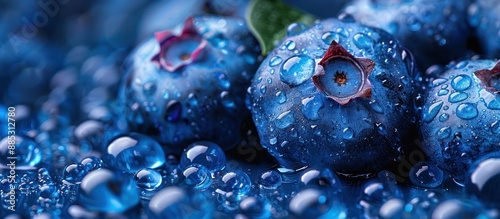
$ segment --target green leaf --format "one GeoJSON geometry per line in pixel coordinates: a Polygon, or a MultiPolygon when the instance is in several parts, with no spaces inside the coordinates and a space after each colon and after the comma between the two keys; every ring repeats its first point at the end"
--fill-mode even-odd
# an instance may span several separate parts
{"type": "Polygon", "coordinates": [[[295,22],[300,22],[308,25],[313,23],[316,19],[312,16],[282,2],[282,0],[252,0],[246,14],[246,19],[250,29],[261,45],[263,55],[265,55],[277,45],[286,35],[286,30],[287,26],[295,22]]]}

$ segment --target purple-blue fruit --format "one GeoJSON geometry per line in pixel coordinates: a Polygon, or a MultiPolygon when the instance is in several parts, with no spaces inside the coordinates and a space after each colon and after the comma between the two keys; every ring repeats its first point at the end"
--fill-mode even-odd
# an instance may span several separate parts
{"type": "Polygon", "coordinates": [[[175,152],[180,153],[184,147],[197,140],[207,140],[215,142],[224,149],[234,146],[240,139],[240,127],[243,120],[249,113],[245,106],[245,92],[256,69],[260,60],[260,48],[257,42],[245,26],[244,20],[211,16],[198,16],[187,19],[184,28],[180,34],[168,31],[156,33],[156,39],[148,40],[137,48],[129,57],[128,68],[128,74],[123,85],[121,100],[125,103],[126,109],[125,115],[133,130],[153,135],[163,144],[167,145],[175,152]]]}
{"type": "Polygon", "coordinates": [[[300,34],[286,38],[262,63],[252,83],[250,90],[250,106],[255,124],[261,138],[261,143],[278,161],[281,165],[290,168],[299,168],[305,166],[326,167],[338,172],[349,173],[366,173],[378,170],[398,157],[401,140],[406,134],[411,125],[412,109],[412,92],[413,60],[395,39],[385,31],[350,22],[328,19],[316,23],[300,34]]]}
{"type": "Polygon", "coordinates": [[[458,180],[462,180],[462,178],[469,168],[473,161],[486,153],[499,150],[500,116],[500,73],[500,63],[492,60],[466,60],[452,66],[432,82],[427,92],[425,104],[422,112],[420,129],[424,150],[430,159],[442,168],[452,173],[458,180]]]}
{"type": "Polygon", "coordinates": [[[384,29],[395,36],[399,40],[403,46],[407,47],[413,54],[419,67],[424,70],[428,67],[435,64],[446,64],[450,61],[462,57],[467,51],[467,41],[471,32],[467,24],[467,7],[470,0],[460,0],[456,1],[452,0],[439,1],[429,0],[357,0],[348,5],[343,11],[351,15],[358,21],[363,24],[384,29]]]}
{"type": "Polygon", "coordinates": [[[495,0],[476,0],[468,7],[469,20],[469,24],[475,28],[475,33],[479,40],[482,51],[487,57],[492,58],[500,58],[500,25],[498,22],[500,19],[500,4],[495,0]]]}

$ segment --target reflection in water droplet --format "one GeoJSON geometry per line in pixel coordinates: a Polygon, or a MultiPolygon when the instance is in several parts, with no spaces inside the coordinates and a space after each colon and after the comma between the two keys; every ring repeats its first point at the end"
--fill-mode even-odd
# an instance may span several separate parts
{"type": "Polygon", "coordinates": [[[437,134],[438,139],[441,139],[439,140],[446,138],[450,136],[452,131],[450,127],[446,126],[448,127],[444,127],[437,131],[436,136],[437,134]]]}
{"type": "Polygon", "coordinates": [[[276,100],[278,103],[282,104],[286,102],[287,100],[287,98],[285,92],[280,91],[279,90],[276,94],[277,99],[276,100]]]}
{"type": "Polygon", "coordinates": [[[325,44],[330,45],[333,41],[338,42],[339,42],[339,35],[336,33],[332,32],[328,31],[330,32],[325,32],[322,36],[321,38],[322,40],[325,44]]]}
{"type": "Polygon", "coordinates": [[[299,85],[310,79],[314,72],[315,65],[315,61],[311,58],[307,56],[303,55],[293,56],[286,60],[282,66],[280,72],[280,77],[281,81],[290,85],[299,85]]]}
{"type": "Polygon", "coordinates": [[[360,49],[368,49],[372,47],[374,42],[373,41],[370,37],[365,34],[361,33],[356,33],[358,34],[355,34],[353,38],[354,38],[354,44],[360,49]]]}
{"type": "Polygon", "coordinates": [[[456,110],[456,115],[460,118],[466,120],[472,119],[478,116],[478,111],[475,104],[469,103],[463,103],[459,105],[456,110]]]}
{"type": "Polygon", "coordinates": [[[276,127],[282,129],[287,127],[291,125],[294,121],[293,113],[289,110],[287,111],[286,111],[277,116],[275,122],[276,127]]]}
{"type": "Polygon", "coordinates": [[[354,133],[353,129],[348,127],[349,128],[344,128],[343,131],[343,138],[347,140],[352,139],[354,135],[354,133]]]}
{"type": "Polygon", "coordinates": [[[455,90],[459,91],[463,91],[467,89],[471,86],[472,82],[472,80],[469,76],[465,75],[462,74],[454,77],[451,83],[451,85],[455,90]]]}
{"type": "Polygon", "coordinates": [[[443,101],[439,101],[431,105],[427,108],[424,111],[423,121],[428,123],[432,121],[436,116],[440,110],[443,104],[443,101]]]}
{"type": "Polygon", "coordinates": [[[295,43],[294,41],[290,40],[289,40],[285,42],[285,46],[288,50],[292,50],[295,49],[296,44],[295,43]]]}
{"type": "Polygon", "coordinates": [[[449,95],[448,100],[449,102],[454,103],[466,100],[468,98],[468,94],[463,92],[456,92],[449,95]]]}
{"type": "Polygon", "coordinates": [[[302,112],[305,117],[310,120],[315,120],[319,119],[319,109],[323,107],[323,101],[318,97],[311,97],[307,98],[304,98],[302,101],[302,112]]]}
{"type": "Polygon", "coordinates": [[[272,67],[278,65],[282,62],[282,58],[278,56],[274,56],[276,57],[272,57],[269,62],[269,66],[272,67]]]}

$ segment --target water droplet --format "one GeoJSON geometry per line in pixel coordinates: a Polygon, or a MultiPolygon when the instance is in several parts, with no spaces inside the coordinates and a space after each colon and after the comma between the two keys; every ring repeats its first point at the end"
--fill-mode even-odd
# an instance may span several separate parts
{"type": "Polygon", "coordinates": [[[438,140],[444,139],[450,136],[452,131],[450,127],[446,126],[448,127],[444,127],[438,130],[436,134],[438,139],[440,139],[438,140]]]}
{"type": "Polygon", "coordinates": [[[276,127],[282,129],[287,127],[294,123],[294,119],[293,114],[289,109],[288,111],[286,111],[277,116],[275,122],[276,127]]]}
{"type": "Polygon", "coordinates": [[[432,87],[436,87],[443,84],[449,80],[446,79],[439,78],[432,81],[432,87]]]}
{"type": "Polygon", "coordinates": [[[456,110],[456,115],[460,118],[465,120],[469,120],[474,118],[477,117],[478,113],[478,111],[475,104],[470,103],[463,103],[459,105],[456,110]]]}
{"type": "Polygon", "coordinates": [[[496,121],[492,123],[490,127],[491,127],[491,132],[495,134],[496,134],[500,133],[500,122],[498,121],[496,121]]]}
{"type": "Polygon", "coordinates": [[[211,44],[216,46],[218,48],[223,48],[227,46],[229,42],[228,41],[225,36],[221,33],[217,33],[219,34],[214,34],[214,35],[208,38],[208,40],[211,44]]]}
{"type": "Polygon", "coordinates": [[[457,92],[450,94],[448,98],[448,101],[452,103],[455,103],[466,100],[468,98],[468,94],[463,92],[457,92]]]}
{"type": "Polygon", "coordinates": [[[436,116],[439,112],[443,104],[443,101],[439,101],[435,103],[430,105],[429,107],[424,110],[424,112],[423,121],[428,123],[432,121],[436,116]]]}
{"type": "Polygon", "coordinates": [[[195,188],[193,189],[203,190],[207,189],[211,184],[212,183],[212,179],[210,175],[210,171],[205,167],[202,165],[195,163],[188,165],[182,172],[182,174],[184,178],[184,183],[190,187],[195,188]]]}
{"type": "Polygon", "coordinates": [[[271,171],[264,172],[259,179],[259,184],[263,187],[267,189],[275,189],[279,186],[280,186],[282,182],[282,178],[281,174],[274,170],[269,170],[271,171]]]}
{"type": "Polygon", "coordinates": [[[182,104],[178,101],[174,100],[172,100],[168,102],[166,109],[165,117],[166,121],[171,122],[175,122],[180,120],[182,112],[182,104]]]}
{"type": "Polygon", "coordinates": [[[247,197],[240,202],[240,206],[241,212],[244,216],[244,218],[253,218],[258,219],[271,218],[272,206],[270,202],[268,200],[261,196],[255,197],[249,196],[251,197],[247,197]]]}
{"type": "Polygon", "coordinates": [[[461,74],[463,75],[458,75],[454,77],[451,83],[451,85],[455,90],[459,91],[463,91],[467,89],[471,86],[472,82],[472,80],[469,76],[465,75],[461,74]]]}
{"type": "Polygon", "coordinates": [[[315,120],[319,119],[319,108],[320,110],[323,106],[323,101],[318,97],[310,97],[308,98],[304,98],[302,101],[302,113],[307,119],[311,120],[315,120]]]}
{"type": "Polygon", "coordinates": [[[379,103],[375,100],[371,100],[369,103],[371,108],[373,108],[371,109],[375,111],[375,112],[383,114],[383,110],[379,103]]]}
{"type": "Polygon", "coordinates": [[[144,82],[143,89],[143,94],[146,96],[150,96],[156,92],[156,83],[152,82],[146,82],[145,84],[144,82]]]}
{"type": "Polygon", "coordinates": [[[285,92],[280,91],[279,90],[276,94],[277,99],[275,100],[280,104],[282,104],[286,102],[287,100],[287,98],[285,92]]]}
{"type": "Polygon", "coordinates": [[[295,43],[294,41],[290,40],[289,40],[285,42],[285,46],[288,50],[292,50],[295,49],[296,44],[295,43]]]}
{"type": "Polygon", "coordinates": [[[352,139],[354,135],[354,133],[353,129],[348,127],[349,128],[344,128],[343,131],[343,138],[347,140],[352,139]]]}
{"type": "Polygon", "coordinates": [[[23,167],[34,167],[40,163],[42,159],[42,152],[39,146],[36,142],[29,138],[18,135],[12,135],[3,138],[0,142],[0,163],[4,165],[8,165],[12,162],[15,161],[15,168],[23,167]],[[13,151],[15,152],[15,160],[9,159],[7,158],[13,155],[9,153],[12,148],[12,144],[8,143],[12,141],[12,137],[16,138],[15,139],[15,147],[13,151]]]}
{"type": "Polygon", "coordinates": [[[282,58],[278,56],[275,56],[271,58],[269,62],[269,66],[272,67],[278,65],[282,62],[282,58]]]}
{"type": "Polygon", "coordinates": [[[440,115],[439,120],[440,122],[444,122],[448,120],[449,118],[449,114],[445,113],[444,113],[440,115]]]}
{"type": "Polygon", "coordinates": [[[358,34],[355,34],[353,38],[354,38],[354,44],[360,49],[368,49],[372,47],[374,42],[373,41],[370,37],[365,34],[361,33],[356,33],[358,34]]]}
{"type": "Polygon", "coordinates": [[[459,62],[457,65],[456,63],[455,69],[459,70],[460,69],[464,68],[468,65],[468,61],[463,61],[459,62]]]}
{"type": "Polygon", "coordinates": [[[154,190],[160,186],[162,182],[162,177],[159,172],[153,169],[147,168],[139,171],[135,174],[134,178],[138,187],[141,189],[149,191],[153,191],[154,190]]]}
{"type": "Polygon", "coordinates": [[[410,171],[410,181],[416,186],[427,188],[433,188],[437,187],[442,184],[443,178],[443,172],[437,165],[432,162],[426,161],[418,163],[413,166],[410,171]]]}
{"type": "Polygon", "coordinates": [[[89,172],[83,179],[81,185],[80,183],[79,204],[80,204],[90,211],[107,212],[122,212],[138,204],[139,200],[139,193],[135,182],[132,177],[126,174],[118,174],[106,169],[99,169],[89,172]]]}
{"type": "Polygon", "coordinates": [[[224,153],[222,149],[216,144],[212,142],[204,141],[199,141],[194,143],[193,143],[186,148],[182,154],[179,165],[180,169],[186,169],[190,165],[194,163],[202,165],[208,169],[212,173],[220,171],[224,169],[226,165],[226,158],[224,153]]]}
{"type": "Polygon", "coordinates": [[[277,139],[278,138],[274,137],[270,139],[269,142],[272,146],[273,145],[277,143],[277,139]]]}
{"type": "Polygon", "coordinates": [[[315,61],[311,58],[305,55],[295,56],[291,57],[285,61],[280,71],[280,77],[281,81],[290,85],[299,85],[310,79],[314,72],[315,65],[315,61]]]}
{"type": "Polygon", "coordinates": [[[108,164],[124,172],[134,173],[145,168],[155,168],[165,164],[165,155],[163,150],[159,144],[153,139],[145,135],[134,133],[130,133],[125,136],[119,137],[111,142],[108,147],[104,158],[108,161],[108,164]]]}
{"type": "Polygon", "coordinates": [[[325,44],[330,45],[333,41],[338,42],[339,42],[340,39],[338,34],[333,32],[325,32],[322,36],[321,38],[325,44]]]}
{"type": "Polygon", "coordinates": [[[336,29],[336,33],[337,33],[342,36],[346,38],[349,37],[349,32],[345,29],[341,27],[340,27],[336,29]]]}
{"type": "Polygon", "coordinates": [[[312,188],[308,188],[298,193],[290,200],[289,206],[290,212],[294,214],[298,218],[345,218],[346,214],[344,206],[334,199],[334,196],[328,196],[317,189],[312,188]]]}
{"type": "Polygon", "coordinates": [[[302,23],[300,23],[296,22],[298,23],[293,23],[288,26],[287,29],[287,36],[295,36],[307,30],[307,26],[302,23]]]}
{"type": "Polygon", "coordinates": [[[191,190],[187,190],[174,186],[170,186],[156,193],[151,199],[148,206],[151,212],[153,218],[213,218],[213,214],[215,210],[212,201],[207,196],[200,192],[196,192],[191,190]]]}
{"type": "Polygon", "coordinates": [[[234,199],[238,200],[242,197],[241,196],[245,195],[250,191],[252,183],[248,175],[244,172],[240,170],[236,170],[236,171],[226,173],[222,178],[222,184],[220,187],[221,190],[225,192],[226,196],[230,195],[226,193],[233,193],[231,194],[230,194],[234,199]]]}
{"type": "Polygon", "coordinates": [[[232,98],[230,96],[228,91],[223,91],[222,93],[221,91],[220,97],[222,105],[227,109],[232,110],[230,111],[236,110],[236,105],[232,98]]]}
{"type": "Polygon", "coordinates": [[[443,89],[438,92],[438,96],[443,96],[448,94],[449,92],[449,90],[445,89],[443,89]]]}
{"type": "Polygon", "coordinates": [[[229,79],[225,73],[221,72],[216,72],[216,74],[215,74],[217,78],[218,82],[219,85],[224,89],[229,89],[231,84],[229,80],[229,79]]]}
{"type": "Polygon", "coordinates": [[[267,87],[264,85],[263,84],[260,88],[260,92],[263,94],[265,94],[267,90],[267,87]]]}

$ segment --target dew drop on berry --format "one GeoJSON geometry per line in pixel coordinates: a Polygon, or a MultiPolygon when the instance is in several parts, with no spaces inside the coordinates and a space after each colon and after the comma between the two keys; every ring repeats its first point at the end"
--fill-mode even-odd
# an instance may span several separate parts
{"type": "Polygon", "coordinates": [[[314,72],[315,66],[315,61],[308,56],[304,55],[297,56],[293,56],[287,59],[282,66],[280,70],[280,80],[290,85],[299,85],[310,79],[314,72]]]}
{"type": "Polygon", "coordinates": [[[169,101],[166,107],[165,118],[166,121],[171,122],[175,122],[179,120],[181,116],[182,112],[182,106],[180,102],[175,100],[170,100],[172,101],[169,101]]]}
{"type": "Polygon", "coordinates": [[[353,138],[354,134],[354,132],[352,128],[348,127],[349,128],[344,128],[342,132],[344,133],[342,135],[344,139],[348,140],[353,138]]]}
{"type": "Polygon", "coordinates": [[[430,122],[436,117],[440,110],[443,104],[443,101],[437,101],[437,102],[432,104],[424,109],[423,121],[428,123],[430,122]]]}
{"type": "Polygon", "coordinates": [[[277,103],[282,104],[286,102],[287,100],[287,98],[285,92],[279,91],[276,94],[276,98],[277,96],[276,101],[277,103]]]}
{"type": "Polygon", "coordinates": [[[191,144],[186,148],[181,156],[179,167],[182,169],[186,169],[190,165],[194,163],[202,165],[208,169],[212,173],[219,171],[224,169],[226,165],[226,158],[224,153],[222,149],[216,144],[212,142],[204,141],[200,141],[191,144]]]}
{"type": "Polygon", "coordinates": [[[329,46],[333,41],[338,42],[339,42],[340,39],[338,34],[333,32],[328,31],[330,32],[325,32],[322,36],[321,38],[324,43],[329,46]]]}
{"type": "Polygon", "coordinates": [[[143,88],[143,93],[145,96],[149,96],[153,95],[156,91],[156,84],[157,83],[149,81],[151,82],[148,82],[144,83],[143,88]]]}
{"type": "Polygon", "coordinates": [[[492,133],[496,134],[500,133],[500,123],[498,120],[494,122],[490,125],[491,131],[492,133]]]}
{"type": "Polygon", "coordinates": [[[500,152],[494,152],[489,154],[488,154],[481,158],[472,165],[466,178],[465,188],[468,193],[476,197],[489,207],[496,208],[500,208],[500,191],[498,188],[500,181],[500,152]]]}
{"type": "Polygon", "coordinates": [[[283,129],[289,126],[294,123],[295,119],[294,121],[293,113],[289,110],[287,111],[286,111],[277,116],[275,120],[275,124],[277,128],[283,129]]]}
{"type": "Polygon", "coordinates": [[[468,98],[468,94],[463,92],[455,92],[451,94],[450,94],[448,98],[448,101],[452,103],[455,103],[463,101],[467,99],[468,98]]]}
{"type": "Polygon", "coordinates": [[[456,113],[457,117],[458,117],[465,120],[469,120],[477,117],[478,113],[478,111],[476,105],[471,103],[463,103],[456,107],[456,113]]]}
{"type": "Polygon", "coordinates": [[[467,89],[471,86],[472,82],[472,81],[471,77],[461,74],[463,75],[458,75],[453,78],[451,82],[451,86],[456,90],[459,91],[463,91],[467,89]]]}
{"type": "Polygon", "coordinates": [[[218,81],[219,86],[220,86],[224,89],[229,89],[231,84],[229,80],[229,79],[225,73],[221,72],[216,72],[216,74],[215,74],[218,81]]]}
{"type": "Polygon", "coordinates": [[[271,58],[269,62],[269,66],[272,67],[279,65],[282,61],[282,58],[278,56],[275,56],[271,58]]]}
{"type": "Polygon", "coordinates": [[[349,37],[349,32],[344,28],[340,27],[336,29],[336,33],[337,33],[341,36],[345,37],[345,38],[349,37]]]}
{"type": "Polygon", "coordinates": [[[302,99],[302,113],[304,116],[305,117],[310,120],[315,120],[319,119],[319,111],[323,106],[323,102],[321,98],[317,96],[312,96],[314,97],[310,97],[302,99]]]}
{"type": "Polygon", "coordinates": [[[354,35],[354,41],[353,41],[356,46],[360,49],[368,49],[372,47],[374,42],[370,37],[363,33],[358,33],[354,35]]]}
{"type": "Polygon", "coordinates": [[[302,23],[300,23],[296,22],[298,23],[293,23],[288,26],[286,32],[288,37],[293,36],[295,36],[307,30],[307,26],[302,23]]]}
{"type": "Polygon", "coordinates": [[[382,115],[383,111],[383,110],[379,103],[375,100],[371,100],[369,103],[369,104],[372,109],[373,110],[378,113],[381,113],[382,115]]]}

